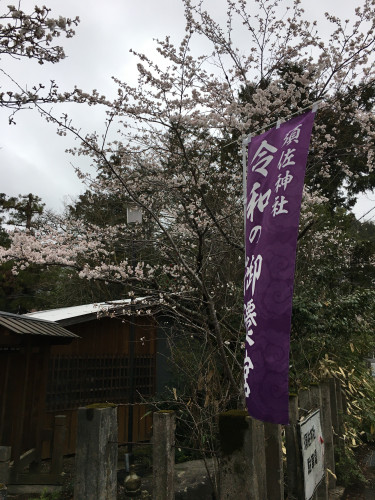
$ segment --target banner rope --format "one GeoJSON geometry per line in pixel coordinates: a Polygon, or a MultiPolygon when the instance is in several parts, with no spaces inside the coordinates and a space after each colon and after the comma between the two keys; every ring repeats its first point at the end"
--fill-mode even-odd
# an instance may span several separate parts
{"type": "MultiPolygon", "coordinates": [[[[254,136],[265,130],[274,126],[275,124],[278,128],[283,122],[287,121],[294,116],[298,115],[311,108],[313,113],[317,112],[319,105],[324,101],[318,101],[304,108],[300,109],[293,113],[287,116],[283,120],[279,119],[276,121],[266,126],[261,128],[250,134],[244,138],[244,133],[242,136],[242,144],[248,145],[251,140],[252,136],[254,136]]],[[[239,139],[233,141],[224,145],[223,148],[227,147],[234,144],[238,143],[239,139]]]]}
{"type": "Polygon", "coordinates": [[[253,133],[248,135],[243,141],[247,146],[251,141],[252,136],[258,135],[261,132],[276,125],[277,128],[279,128],[281,124],[287,121],[294,116],[298,115],[311,108],[313,113],[317,111],[319,106],[322,102],[323,101],[318,101],[314,103],[289,115],[283,119],[279,119],[263,128],[259,129],[253,133]]]}

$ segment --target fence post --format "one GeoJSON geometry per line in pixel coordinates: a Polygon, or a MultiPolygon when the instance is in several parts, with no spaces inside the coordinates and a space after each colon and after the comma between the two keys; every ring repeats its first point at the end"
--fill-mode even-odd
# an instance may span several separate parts
{"type": "MultiPolygon", "coordinates": [[[[321,428],[323,436],[323,440],[325,440],[323,418],[324,420],[322,409],[322,402],[320,386],[316,384],[310,385],[311,401],[311,410],[319,409],[321,418],[321,428]]],[[[326,456],[324,462],[324,477],[322,481],[318,487],[317,486],[316,496],[318,500],[328,500],[328,477],[326,467],[326,456]]],[[[324,444],[325,447],[325,441],[324,444]]]]}
{"type": "Polygon", "coordinates": [[[9,467],[11,455],[11,447],[9,446],[0,446],[0,483],[7,485],[9,481],[9,467]]]}
{"type": "Polygon", "coordinates": [[[310,390],[306,389],[303,389],[298,392],[298,412],[299,418],[305,417],[311,409],[311,395],[310,390]]]}
{"type": "Polygon", "coordinates": [[[334,378],[329,378],[328,382],[329,382],[330,393],[331,413],[332,424],[334,436],[333,435],[334,445],[339,447],[339,439],[340,431],[339,427],[338,408],[337,402],[336,385],[334,378]]]}
{"type": "MultiPolygon", "coordinates": [[[[326,469],[329,469],[335,475],[335,460],[334,453],[333,434],[332,425],[331,408],[330,389],[329,380],[325,380],[321,383],[322,413],[323,417],[322,419],[324,443],[325,447],[325,463],[326,469]]],[[[328,485],[329,489],[334,489],[336,486],[336,480],[334,476],[330,473],[328,473],[328,485]]]]}
{"type": "Polygon", "coordinates": [[[284,486],[283,463],[282,450],[281,429],[280,425],[269,423],[264,423],[265,439],[266,469],[267,493],[267,500],[284,500],[284,486]]]}
{"type": "Polygon", "coordinates": [[[335,380],[336,390],[337,406],[338,418],[338,430],[339,440],[341,441],[342,436],[343,432],[343,427],[344,419],[343,412],[344,414],[343,407],[343,397],[341,384],[340,380],[336,379],[333,380],[335,380]]]}
{"type": "Polygon", "coordinates": [[[221,452],[219,489],[220,493],[219,500],[262,500],[267,498],[266,483],[266,472],[264,436],[264,428],[262,422],[249,417],[247,411],[237,410],[233,410],[219,414],[219,433],[221,452]]]}
{"type": "Polygon", "coordinates": [[[247,416],[247,420],[249,424],[252,428],[252,432],[254,437],[253,445],[255,466],[255,472],[258,485],[259,499],[268,498],[267,490],[266,473],[265,441],[265,435],[264,426],[263,422],[252,418],[249,416],[247,416]]]}
{"type": "Polygon", "coordinates": [[[91,407],[78,408],[77,446],[76,451],[76,477],[74,495],[74,500],[117,500],[117,476],[118,438],[117,407],[105,405],[98,407],[91,407]]]}
{"type": "Polygon", "coordinates": [[[288,500],[299,500],[300,498],[304,498],[304,492],[303,477],[299,443],[297,426],[298,420],[298,397],[295,395],[289,395],[289,418],[290,422],[289,425],[285,426],[286,446],[287,454],[287,470],[288,484],[287,482],[288,496],[288,500]]]}
{"type": "Polygon", "coordinates": [[[66,415],[56,415],[54,421],[54,430],[53,439],[52,454],[51,469],[51,473],[58,474],[62,474],[63,464],[63,459],[65,442],[66,432],[66,415]]]}
{"type": "Polygon", "coordinates": [[[153,414],[153,500],[174,500],[175,496],[174,486],[175,446],[175,415],[174,411],[158,411],[153,414]]]}
{"type": "MultiPolygon", "coordinates": [[[[298,414],[300,420],[306,417],[311,410],[316,407],[316,396],[313,401],[312,393],[310,389],[303,389],[298,392],[298,414]]],[[[317,500],[317,493],[316,491],[312,497],[312,500],[317,500]]],[[[303,478],[303,466],[301,466],[301,473],[303,478]]],[[[304,489],[304,477],[302,480],[303,484],[304,489]]]]}

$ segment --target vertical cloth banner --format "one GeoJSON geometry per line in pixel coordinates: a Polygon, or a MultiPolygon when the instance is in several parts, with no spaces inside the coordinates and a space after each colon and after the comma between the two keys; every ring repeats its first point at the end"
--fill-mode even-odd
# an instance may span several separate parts
{"type": "Polygon", "coordinates": [[[244,287],[244,318],[246,330],[244,373],[244,380],[247,410],[252,417],[268,422],[282,424],[289,424],[288,405],[289,347],[296,251],[302,194],[309,145],[315,112],[309,111],[262,134],[253,138],[248,146],[246,220],[246,249],[244,287]]]}

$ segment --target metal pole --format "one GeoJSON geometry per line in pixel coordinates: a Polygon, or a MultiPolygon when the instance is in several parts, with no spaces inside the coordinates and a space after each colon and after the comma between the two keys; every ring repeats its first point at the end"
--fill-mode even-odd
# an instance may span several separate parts
{"type": "Polygon", "coordinates": [[[244,216],[243,214],[244,220],[244,247],[246,252],[246,216],[247,194],[247,148],[246,139],[243,140],[242,151],[242,155],[243,177],[243,200],[244,216]]]}
{"type": "MultiPolygon", "coordinates": [[[[132,293],[131,298],[130,313],[129,336],[129,360],[128,371],[129,383],[128,404],[129,402],[128,411],[128,452],[125,457],[127,464],[132,463],[133,461],[133,456],[132,452],[133,448],[133,421],[135,378],[135,312],[136,314],[135,305],[135,299],[132,293]]],[[[142,212],[140,208],[134,205],[127,205],[127,223],[129,224],[142,223],[142,212]]],[[[134,234],[134,230],[132,230],[132,264],[133,274],[135,274],[136,258],[134,234]]]]}
{"type": "Polygon", "coordinates": [[[246,260],[246,220],[247,198],[247,169],[248,149],[248,145],[251,141],[251,135],[250,135],[242,140],[242,155],[243,177],[243,197],[244,219],[244,240],[245,258],[246,260]]]}
{"type": "MultiPolygon", "coordinates": [[[[131,314],[130,317],[129,340],[129,396],[128,400],[129,404],[128,411],[128,442],[131,444],[128,444],[128,452],[130,456],[130,461],[133,462],[132,452],[133,448],[133,413],[135,377],[134,376],[134,366],[135,344],[135,309],[134,296],[131,296],[131,303],[130,310],[131,314]]],[[[132,239],[132,261],[133,273],[136,265],[136,259],[134,241],[134,233],[132,239]]]]}

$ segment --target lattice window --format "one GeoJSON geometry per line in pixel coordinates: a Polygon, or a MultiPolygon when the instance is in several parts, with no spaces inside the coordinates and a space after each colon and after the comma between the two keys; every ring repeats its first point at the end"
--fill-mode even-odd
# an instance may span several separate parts
{"type": "MultiPolygon", "coordinates": [[[[122,355],[107,355],[95,356],[83,355],[77,356],[60,355],[50,358],[49,377],[47,391],[47,410],[61,410],[74,409],[87,404],[98,402],[112,402],[119,403],[128,401],[130,381],[128,370],[129,360],[122,355]]],[[[139,400],[139,394],[146,397],[155,393],[155,357],[151,355],[144,355],[134,359],[135,401],[139,400]]]]}

